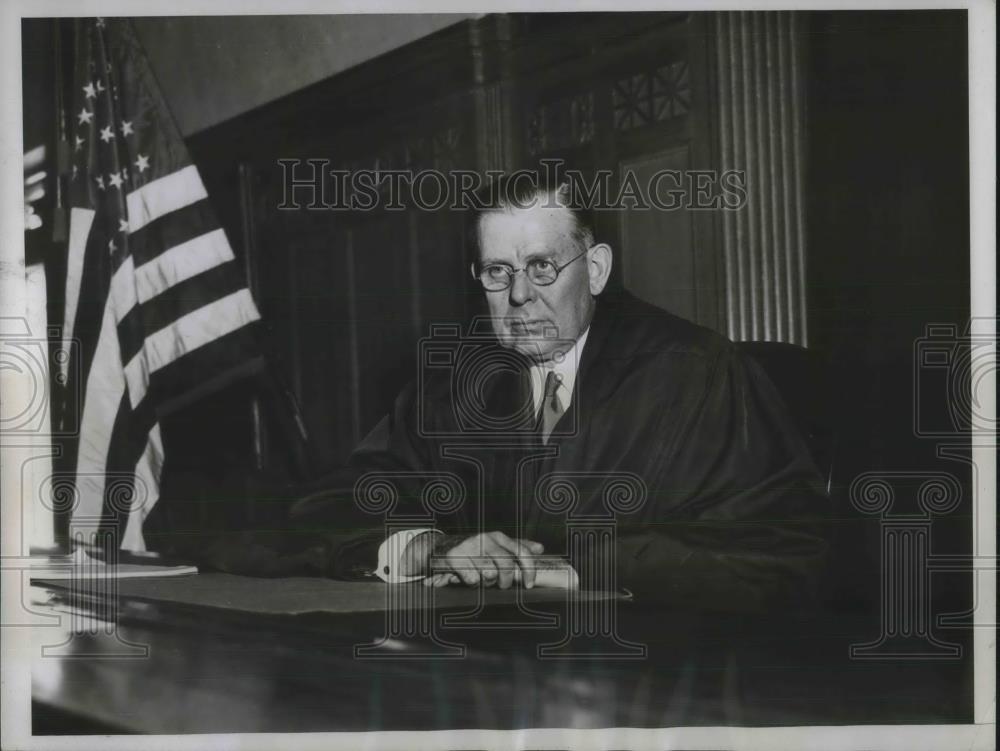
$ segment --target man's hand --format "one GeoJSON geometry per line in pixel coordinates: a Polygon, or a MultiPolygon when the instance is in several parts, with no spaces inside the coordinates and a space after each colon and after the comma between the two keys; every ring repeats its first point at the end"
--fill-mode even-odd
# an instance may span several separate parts
{"type": "Polygon", "coordinates": [[[541,543],[523,539],[514,539],[498,531],[468,537],[425,534],[413,539],[404,554],[404,566],[410,571],[427,573],[426,586],[439,586],[458,581],[468,585],[498,586],[506,590],[517,580],[527,588],[534,587],[536,573],[535,556],[543,554],[544,548],[541,543]]]}
{"type": "MultiPolygon", "coordinates": [[[[573,567],[564,559],[557,555],[536,556],[534,587],[575,590],[579,588],[579,576],[573,567]]],[[[461,581],[455,573],[451,572],[433,574],[424,580],[424,585],[430,587],[442,587],[451,584],[457,584],[461,581]]],[[[520,569],[516,569],[514,576],[514,584],[520,584],[520,569]]]]}

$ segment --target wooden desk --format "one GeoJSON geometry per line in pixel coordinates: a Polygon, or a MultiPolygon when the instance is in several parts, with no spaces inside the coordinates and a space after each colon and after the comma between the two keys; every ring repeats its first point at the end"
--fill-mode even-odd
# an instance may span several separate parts
{"type": "MultiPolygon", "coordinates": [[[[152,733],[241,732],[557,727],[662,727],[682,725],[770,725],[969,722],[972,715],[972,667],[967,635],[949,631],[948,637],[965,643],[965,658],[956,660],[862,661],[848,659],[848,644],[872,640],[878,627],[875,619],[808,616],[779,618],[671,613],[626,601],[618,602],[619,633],[626,639],[648,645],[645,659],[538,659],[537,645],[557,641],[561,630],[515,627],[475,628],[477,622],[525,619],[512,603],[513,593],[486,590],[486,607],[473,623],[440,631],[443,638],[466,647],[465,657],[453,659],[413,657],[418,641],[393,640],[379,659],[357,659],[354,648],[386,634],[385,608],[371,605],[386,594],[383,584],[360,584],[356,603],[333,603],[333,612],[310,611],[287,616],[269,612],[264,594],[282,586],[282,580],[255,580],[204,574],[171,584],[174,592],[214,586],[242,604],[256,587],[262,594],[257,612],[223,609],[198,603],[150,599],[149,592],[163,596],[163,583],[120,582],[117,631],[107,622],[107,599],[75,593],[53,583],[31,586],[34,608],[63,615],[59,628],[37,629],[39,647],[50,645],[49,655],[35,658],[32,691],[38,732],[50,732],[43,720],[54,711],[87,720],[79,732],[95,727],[152,733]]],[[[476,591],[449,588],[432,614],[437,618],[467,610],[476,603],[476,591]]],[[[532,610],[566,618],[565,603],[535,590],[532,610]]],[[[324,580],[295,580],[287,586],[324,588],[324,580]]]]}

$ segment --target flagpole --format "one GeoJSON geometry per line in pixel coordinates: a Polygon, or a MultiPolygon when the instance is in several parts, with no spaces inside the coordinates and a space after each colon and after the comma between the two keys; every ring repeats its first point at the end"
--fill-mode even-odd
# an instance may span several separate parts
{"type": "MultiPolygon", "coordinates": [[[[41,382],[35,386],[45,389],[45,395],[39,417],[40,437],[48,437],[47,443],[33,442],[21,464],[26,493],[28,497],[24,499],[24,508],[31,521],[27,526],[30,536],[30,550],[32,554],[64,552],[56,549],[54,504],[56,495],[53,491],[53,459],[59,455],[53,445],[53,424],[50,406],[52,381],[47,358],[38,358],[37,364],[41,371],[35,374],[41,382]]],[[[26,301],[25,316],[31,337],[48,345],[46,274],[44,262],[37,262],[25,268],[26,301]]]]}
{"type": "MultiPolygon", "coordinates": [[[[56,145],[56,168],[54,178],[53,224],[51,237],[54,250],[64,249],[68,241],[69,209],[67,200],[68,178],[72,162],[67,132],[67,117],[65,97],[63,19],[52,19],[53,59],[54,110],[56,120],[53,133],[56,145]]],[[[51,416],[53,456],[51,469],[64,473],[73,469],[73,457],[67,450],[66,438],[63,432],[68,408],[66,382],[50,378],[52,412],[51,416]]],[[[52,507],[53,543],[60,553],[71,553],[71,544],[68,538],[68,531],[71,508],[64,509],[59,506],[53,490],[52,507]]],[[[63,331],[57,333],[58,340],[50,343],[50,348],[67,356],[62,350],[63,331]]],[[[61,280],[64,289],[65,281],[61,280]]]]}

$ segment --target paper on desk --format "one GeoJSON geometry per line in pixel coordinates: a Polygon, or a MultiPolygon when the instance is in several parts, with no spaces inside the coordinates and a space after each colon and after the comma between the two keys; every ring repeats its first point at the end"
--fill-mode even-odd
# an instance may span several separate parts
{"type": "Polygon", "coordinates": [[[47,580],[52,581],[173,577],[197,573],[197,567],[189,565],[166,565],[155,563],[156,558],[152,558],[149,563],[121,562],[109,565],[102,560],[89,555],[83,548],[77,548],[73,554],[59,555],[33,556],[19,561],[20,567],[29,570],[31,580],[47,580]]]}
{"type": "MultiPolygon", "coordinates": [[[[209,572],[197,576],[156,579],[137,579],[118,585],[117,592],[120,598],[219,608],[227,610],[278,615],[300,615],[308,613],[380,613],[390,606],[390,589],[396,588],[398,596],[392,598],[391,606],[406,609],[431,607],[442,608],[474,608],[481,598],[490,605],[513,605],[520,601],[527,604],[567,602],[568,594],[565,590],[536,588],[531,590],[466,587],[452,587],[430,590],[417,583],[388,585],[380,581],[342,581],[318,577],[303,577],[264,579],[209,572]]],[[[574,596],[590,600],[619,599],[621,595],[609,592],[580,592],[574,596]]]]}

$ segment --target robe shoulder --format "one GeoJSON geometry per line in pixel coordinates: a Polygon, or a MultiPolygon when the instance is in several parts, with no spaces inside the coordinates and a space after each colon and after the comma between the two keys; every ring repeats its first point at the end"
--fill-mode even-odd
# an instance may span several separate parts
{"type": "Polygon", "coordinates": [[[727,361],[741,361],[743,357],[729,339],[722,334],[673,314],[639,299],[629,293],[616,293],[608,300],[601,299],[595,323],[606,330],[600,347],[601,351],[600,359],[606,361],[640,361],[678,364],[682,362],[705,375],[727,361]]]}

